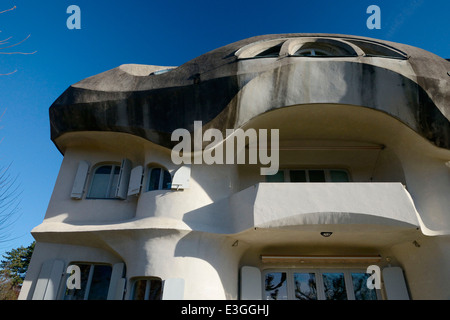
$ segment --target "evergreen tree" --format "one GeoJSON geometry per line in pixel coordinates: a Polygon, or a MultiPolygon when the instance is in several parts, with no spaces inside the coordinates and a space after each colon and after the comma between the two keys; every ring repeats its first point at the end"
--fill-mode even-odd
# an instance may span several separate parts
{"type": "Polygon", "coordinates": [[[3,256],[4,260],[0,261],[0,300],[10,300],[17,299],[19,292],[27,271],[35,245],[34,241],[30,246],[26,247],[22,246],[5,253],[3,256]]]}

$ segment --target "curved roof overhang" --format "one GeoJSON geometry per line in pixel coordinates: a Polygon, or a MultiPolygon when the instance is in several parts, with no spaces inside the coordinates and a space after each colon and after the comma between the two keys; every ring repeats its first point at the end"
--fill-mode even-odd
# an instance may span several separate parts
{"type": "Polygon", "coordinates": [[[128,133],[145,139],[170,149],[176,142],[171,140],[171,133],[178,128],[193,130],[194,121],[202,121],[205,128],[214,127],[223,131],[244,126],[250,120],[271,110],[294,105],[334,104],[359,106],[380,111],[399,120],[439,148],[450,149],[450,121],[449,93],[450,77],[446,74],[450,67],[449,62],[426,51],[411,46],[352,36],[318,34],[288,34],[261,36],[239,41],[207,53],[165,73],[165,67],[125,65],[86,79],[69,87],[50,107],[51,139],[64,154],[65,145],[57,139],[66,133],[85,131],[108,131],[128,133]],[[313,43],[315,38],[322,46],[333,46],[342,41],[342,50],[350,52],[348,56],[301,57],[291,54],[305,43],[313,43]],[[280,55],[253,59],[249,50],[266,42],[276,42],[280,47],[280,55]],[[364,55],[364,50],[383,48],[400,55],[396,57],[364,55]]]}

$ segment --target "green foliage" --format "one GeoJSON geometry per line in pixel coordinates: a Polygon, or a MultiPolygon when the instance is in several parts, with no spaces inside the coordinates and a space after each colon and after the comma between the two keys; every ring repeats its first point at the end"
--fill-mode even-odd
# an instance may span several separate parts
{"type": "Polygon", "coordinates": [[[0,261],[0,300],[9,300],[16,299],[19,292],[27,271],[35,245],[34,241],[29,247],[20,247],[7,252],[3,255],[4,260],[0,261]]]}

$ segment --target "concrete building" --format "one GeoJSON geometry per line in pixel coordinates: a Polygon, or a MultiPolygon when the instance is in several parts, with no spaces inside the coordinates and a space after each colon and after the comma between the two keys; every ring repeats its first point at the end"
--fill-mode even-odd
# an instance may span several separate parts
{"type": "MultiPolygon", "coordinates": [[[[178,67],[123,65],[73,84],[50,107],[51,139],[64,157],[44,221],[31,231],[37,244],[19,299],[419,299],[450,299],[450,62],[427,51],[406,45],[354,36],[330,34],[283,34],[258,36],[233,43],[204,54],[178,67]],[[278,129],[276,175],[262,175],[260,171],[268,163],[249,161],[251,146],[233,149],[235,158],[244,153],[245,163],[173,163],[172,150],[180,143],[171,136],[176,129],[188,129],[195,141],[194,121],[201,121],[203,133],[212,128],[220,130],[225,139],[215,146],[214,152],[233,138],[226,129],[254,130],[258,135],[278,129]],[[369,265],[380,270],[373,274],[375,289],[367,285],[369,265]]],[[[202,148],[210,148],[212,140],[200,135],[202,148]]],[[[197,156],[183,150],[186,160],[197,156]]]]}

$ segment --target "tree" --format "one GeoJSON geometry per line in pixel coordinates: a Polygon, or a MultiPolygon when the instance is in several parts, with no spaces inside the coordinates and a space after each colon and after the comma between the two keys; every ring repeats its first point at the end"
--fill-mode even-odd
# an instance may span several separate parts
{"type": "Polygon", "coordinates": [[[34,241],[27,247],[22,246],[5,253],[3,256],[4,260],[0,261],[0,300],[13,300],[17,299],[27,271],[35,245],[34,241]]]}
{"type": "MultiPolygon", "coordinates": [[[[10,236],[9,229],[18,218],[18,198],[19,194],[16,183],[16,178],[11,177],[8,172],[9,166],[5,167],[0,167],[0,243],[10,240],[10,236]]],[[[0,54],[4,55],[19,54],[34,54],[34,52],[30,53],[10,51],[10,49],[17,46],[27,40],[31,36],[29,35],[20,41],[9,44],[13,37],[11,36],[4,39],[0,39],[0,54]]],[[[0,15],[7,13],[16,9],[16,6],[2,11],[0,11],[0,15]]],[[[0,75],[10,75],[16,72],[17,70],[14,71],[0,75]]],[[[6,109],[0,117],[1,120],[6,109]]]]}

